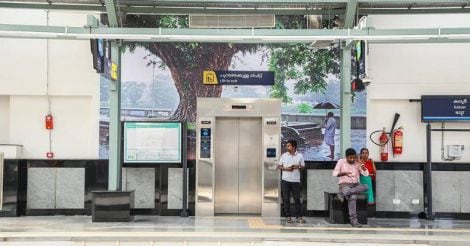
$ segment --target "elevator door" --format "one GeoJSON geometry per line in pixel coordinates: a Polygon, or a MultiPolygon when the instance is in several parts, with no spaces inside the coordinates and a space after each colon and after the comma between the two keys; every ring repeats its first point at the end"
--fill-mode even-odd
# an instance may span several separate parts
{"type": "Polygon", "coordinates": [[[262,178],[261,172],[262,164],[262,138],[261,131],[262,129],[261,118],[216,118],[215,151],[215,214],[261,214],[262,196],[261,192],[262,178]]]}

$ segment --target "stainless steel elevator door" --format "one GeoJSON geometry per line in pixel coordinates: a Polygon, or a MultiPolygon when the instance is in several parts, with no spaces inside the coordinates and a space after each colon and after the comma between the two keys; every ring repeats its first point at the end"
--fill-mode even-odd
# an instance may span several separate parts
{"type": "Polygon", "coordinates": [[[262,164],[262,127],[261,118],[241,118],[239,121],[239,126],[238,130],[239,134],[239,147],[238,151],[239,159],[238,163],[239,165],[238,171],[239,185],[239,214],[261,214],[262,199],[262,170],[261,172],[262,164]]]}
{"type": "Polygon", "coordinates": [[[224,214],[238,214],[238,134],[238,128],[239,120],[236,118],[229,118],[225,119],[217,118],[215,128],[216,128],[215,141],[215,203],[214,205],[215,213],[224,214]]]}
{"type": "Polygon", "coordinates": [[[261,214],[262,199],[262,175],[261,171],[262,165],[262,134],[261,136],[262,127],[261,118],[216,118],[215,152],[215,214],[261,214]]]}

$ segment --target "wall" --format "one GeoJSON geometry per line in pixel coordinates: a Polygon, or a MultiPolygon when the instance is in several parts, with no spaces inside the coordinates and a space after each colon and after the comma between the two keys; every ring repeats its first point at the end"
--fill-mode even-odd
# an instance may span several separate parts
{"type": "MultiPolygon", "coordinates": [[[[45,154],[49,149],[49,133],[44,128],[44,118],[48,111],[48,99],[46,95],[48,90],[51,104],[51,111],[54,117],[54,129],[52,133],[52,149],[56,158],[67,159],[98,159],[99,114],[99,77],[92,68],[92,59],[88,41],[53,40],[17,39],[0,39],[0,65],[2,69],[0,73],[0,127],[6,127],[0,133],[8,132],[0,137],[0,143],[23,145],[23,158],[45,159],[45,154]]],[[[0,24],[21,24],[71,26],[84,26],[88,18],[86,13],[34,10],[0,9],[0,24]]]]}
{"type": "Polygon", "coordinates": [[[9,122],[9,118],[5,116],[10,115],[10,101],[8,96],[0,96],[0,143],[5,143],[9,141],[9,126],[10,126],[9,122]]]}
{"type": "MultiPolygon", "coordinates": [[[[395,112],[401,115],[397,126],[404,126],[404,153],[400,156],[395,157],[389,156],[389,160],[404,162],[426,162],[425,129],[425,124],[420,121],[421,111],[419,103],[410,103],[408,99],[418,99],[423,95],[470,95],[470,43],[449,43],[433,44],[429,43],[413,44],[376,44],[370,43],[368,53],[368,75],[374,80],[367,89],[367,137],[372,132],[383,127],[390,129],[395,112]]],[[[449,27],[470,27],[470,15],[460,15],[424,15],[410,16],[406,15],[394,16],[368,16],[367,25],[377,28],[426,28],[449,27]]],[[[467,146],[461,162],[470,162],[470,155],[468,138],[470,133],[446,133],[445,144],[463,144],[467,146]]],[[[441,161],[440,147],[441,141],[440,133],[432,133],[432,161],[441,161]]],[[[371,143],[368,138],[367,144],[370,149],[371,158],[379,159],[379,148],[371,143]]],[[[446,124],[450,128],[470,128],[470,124],[446,124]]],[[[435,123],[431,126],[438,129],[441,125],[435,123]]]]}

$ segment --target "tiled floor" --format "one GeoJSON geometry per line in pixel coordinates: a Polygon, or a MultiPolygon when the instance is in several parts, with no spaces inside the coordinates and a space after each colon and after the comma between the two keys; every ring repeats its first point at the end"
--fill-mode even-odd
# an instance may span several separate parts
{"type": "Polygon", "coordinates": [[[470,221],[444,220],[429,221],[414,219],[369,219],[369,224],[363,228],[353,228],[348,225],[330,225],[322,218],[307,218],[307,223],[302,225],[296,224],[286,225],[284,219],[278,218],[238,217],[191,217],[187,218],[175,217],[144,216],[136,217],[133,222],[125,223],[91,223],[91,217],[85,216],[51,216],[49,217],[34,217],[0,218],[0,245],[9,245],[13,246],[22,245],[48,246],[63,245],[71,246],[142,245],[154,246],[159,245],[256,245],[292,246],[315,245],[340,245],[344,243],[351,245],[470,245],[470,221]]]}

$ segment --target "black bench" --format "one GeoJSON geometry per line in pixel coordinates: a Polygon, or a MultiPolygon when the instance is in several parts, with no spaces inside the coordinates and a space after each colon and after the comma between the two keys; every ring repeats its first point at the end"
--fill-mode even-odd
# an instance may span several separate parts
{"type": "MultiPolygon", "coordinates": [[[[334,224],[343,224],[350,223],[349,219],[349,215],[348,204],[346,198],[343,203],[336,197],[338,193],[334,193],[324,192],[325,202],[325,209],[328,213],[327,222],[334,224]]],[[[357,203],[356,207],[358,219],[358,222],[362,224],[367,224],[368,214],[368,205],[367,196],[363,194],[359,194],[361,195],[357,195],[357,203]]]]}

